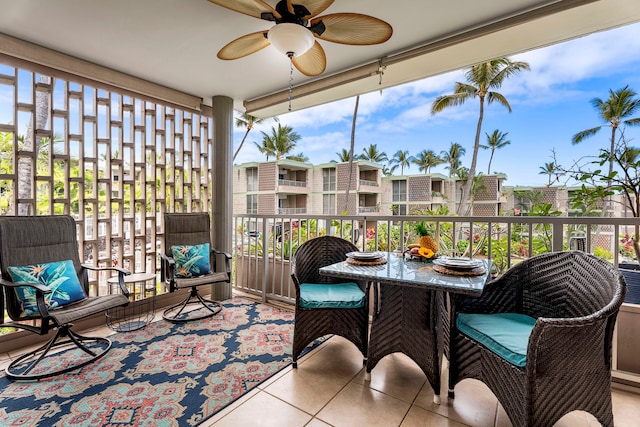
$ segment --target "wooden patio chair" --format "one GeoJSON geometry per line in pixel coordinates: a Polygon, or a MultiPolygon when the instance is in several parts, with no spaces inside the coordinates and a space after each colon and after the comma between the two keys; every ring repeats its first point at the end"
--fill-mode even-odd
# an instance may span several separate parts
{"type": "Polygon", "coordinates": [[[475,378],[485,383],[498,398],[514,426],[550,427],[568,412],[579,410],[590,412],[604,426],[613,426],[611,387],[612,338],[618,310],[623,301],[626,287],[624,279],[611,263],[581,251],[568,251],[543,254],[523,261],[513,267],[498,279],[487,284],[480,298],[464,297],[455,299],[452,307],[449,393],[452,398],[454,385],[466,378],[475,378]]]}
{"type": "Polygon", "coordinates": [[[176,323],[181,322],[195,321],[210,317],[220,312],[222,307],[219,303],[202,297],[198,291],[198,287],[224,283],[229,284],[231,275],[230,254],[213,249],[211,244],[210,218],[208,213],[165,213],[164,218],[164,253],[161,253],[161,280],[167,283],[170,293],[182,289],[190,289],[190,292],[184,300],[166,309],[163,313],[163,318],[168,321],[176,323]],[[222,254],[225,259],[225,271],[216,272],[216,259],[218,254],[222,254]],[[199,305],[195,310],[185,310],[188,306],[199,305]]]}
{"type": "Polygon", "coordinates": [[[296,290],[295,315],[293,347],[293,367],[297,369],[297,359],[304,349],[317,338],[330,334],[339,335],[349,340],[360,350],[366,363],[368,344],[368,284],[364,282],[356,282],[320,275],[319,268],[345,260],[348,252],[358,251],[357,247],[350,242],[341,238],[330,236],[321,236],[302,243],[295,252],[292,262],[291,274],[296,290]]]}
{"type": "Polygon", "coordinates": [[[92,337],[80,335],[71,329],[75,321],[130,303],[123,276],[130,273],[120,268],[96,268],[80,263],[76,224],[70,215],[55,216],[0,216],[0,267],[2,277],[0,281],[0,314],[5,310],[12,322],[4,323],[4,315],[0,317],[1,326],[23,329],[41,335],[47,335],[52,329],[56,331],[46,344],[16,358],[6,369],[7,378],[14,380],[35,380],[65,373],[89,364],[103,357],[111,349],[111,341],[105,337],[92,337]],[[87,270],[117,270],[121,293],[93,297],[90,293],[87,270]],[[75,346],[83,351],[69,357],[68,353],[54,352],[50,350],[75,346]]]}

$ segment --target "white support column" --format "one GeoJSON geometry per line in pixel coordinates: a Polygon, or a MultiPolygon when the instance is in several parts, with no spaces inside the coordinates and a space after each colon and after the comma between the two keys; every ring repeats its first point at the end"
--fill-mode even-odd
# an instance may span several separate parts
{"type": "MultiPolygon", "coordinates": [[[[213,128],[213,186],[212,196],[213,242],[216,249],[232,253],[231,242],[233,226],[232,209],[232,165],[233,143],[233,100],[225,96],[214,96],[212,100],[213,128]]],[[[223,300],[231,297],[231,286],[224,290],[219,286],[214,286],[212,290],[212,299],[217,300],[223,300]]],[[[219,270],[225,263],[220,256],[217,260],[219,270]]]]}

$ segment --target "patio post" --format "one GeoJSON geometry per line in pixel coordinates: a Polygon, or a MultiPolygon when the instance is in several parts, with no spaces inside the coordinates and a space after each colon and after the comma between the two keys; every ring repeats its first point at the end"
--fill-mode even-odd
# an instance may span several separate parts
{"type": "MultiPolygon", "coordinates": [[[[213,222],[212,226],[214,247],[225,252],[231,253],[231,242],[233,226],[232,209],[232,165],[233,143],[233,100],[229,97],[217,95],[212,98],[213,131],[213,171],[212,212],[213,222]]],[[[231,297],[231,285],[223,289],[219,286],[212,287],[211,295],[214,300],[223,300],[231,297]]],[[[223,259],[218,259],[218,265],[224,266],[223,259]]]]}

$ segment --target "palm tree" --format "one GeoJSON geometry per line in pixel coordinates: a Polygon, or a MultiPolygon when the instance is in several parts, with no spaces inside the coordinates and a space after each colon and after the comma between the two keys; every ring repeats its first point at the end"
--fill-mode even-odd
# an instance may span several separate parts
{"type": "Polygon", "coordinates": [[[414,164],[418,165],[420,173],[421,172],[429,173],[431,168],[440,164],[444,163],[444,160],[435,153],[434,151],[425,149],[418,153],[415,157],[413,161],[414,164]]]}
{"type": "MultiPolygon", "coordinates": [[[[348,214],[349,202],[349,192],[352,184],[353,166],[354,155],[355,147],[355,132],[357,119],[357,115],[359,107],[359,95],[357,95],[355,102],[350,139],[350,144],[348,164],[348,180],[346,189],[345,193],[344,204],[342,212],[343,216],[344,215],[348,214]]],[[[371,145],[370,148],[376,148],[372,151],[377,151],[377,147],[375,145],[371,145]]],[[[386,154],[382,153],[384,156],[386,159],[386,154]]]]}
{"type": "Polygon", "coordinates": [[[265,137],[260,145],[259,143],[258,143],[254,141],[254,143],[260,152],[261,153],[265,155],[266,159],[267,162],[271,156],[275,156],[275,147],[272,142],[271,139],[269,139],[265,137]]]}
{"type": "Polygon", "coordinates": [[[362,160],[367,160],[373,162],[379,163],[386,162],[388,159],[387,154],[378,150],[377,144],[370,144],[368,148],[363,148],[363,153],[358,157],[362,160]]]}
{"type": "Polygon", "coordinates": [[[263,141],[262,145],[255,143],[261,153],[265,154],[268,160],[269,156],[274,156],[276,160],[280,160],[294,149],[301,137],[298,133],[294,131],[291,126],[278,124],[278,128],[272,127],[270,135],[262,131],[263,137],[263,141]]]}
{"type": "Polygon", "coordinates": [[[289,155],[285,157],[285,158],[289,160],[293,160],[301,162],[308,162],[309,160],[308,156],[304,155],[304,153],[300,152],[300,153],[293,155],[289,155]]]}
{"type": "MultiPolygon", "coordinates": [[[[628,85],[623,88],[616,91],[609,90],[609,98],[605,101],[599,98],[594,98],[590,101],[592,105],[598,112],[601,119],[611,127],[610,145],[610,149],[609,153],[612,155],[609,166],[609,176],[613,171],[613,154],[615,150],[615,145],[617,130],[621,125],[634,126],[640,125],[640,118],[627,118],[636,112],[640,106],[640,99],[636,97],[636,92],[630,89],[628,85]]],[[[576,133],[572,138],[572,143],[577,144],[590,137],[596,134],[601,130],[602,125],[576,133]]]]}
{"type": "Polygon", "coordinates": [[[441,151],[441,158],[443,162],[449,165],[445,168],[449,170],[449,177],[457,176],[461,165],[461,161],[460,159],[466,152],[465,148],[464,148],[458,143],[453,143],[452,141],[449,151],[441,151]]]}
{"type": "Polygon", "coordinates": [[[554,162],[550,162],[543,165],[539,167],[539,174],[544,175],[548,175],[548,182],[547,187],[550,187],[554,181],[555,181],[559,181],[559,176],[560,166],[554,162]],[[554,180],[553,178],[554,174],[556,176],[554,180]]]}
{"type": "Polygon", "coordinates": [[[472,66],[465,73],[467,83],[456,82],[453,94],[438,96],[432,105],[431,112],[435,114],[449,107],[463,105],[468,99],[479,98],[479,114],[469,175],[465,182],[462,191],[461,203],[458,209],[459,214],[466,212],[471,187],[476,171],[476,165],[480,142],[485,100],[489,104],[496,102],[504,106],[511,112],[511,107],[505,96],[493,90],[500,88],[505,80],[523,70],[529,70],[529,64],[525,62],[513,62],[507,58],[499,58],[472,66]]]}
{"type": "Polygon", "coordinates": [[[499,149],[511,143],[511,141],[506,139],[508,132],[504,133],[496,129],[491,134],[485,133],[487,140],[487,145],[480,144],[480,147],[484,149],[491,149],[491,153],[488,165],[488,174],[490,174],[491,165],[494,154],[496,149],[499,149]]]}
{"type": "Polygon", "coordinates": [[[411,163],[416,159],[410,155],[408,150],[398,150],[394,155],[392,159],[389,161],[389,165],[399,165],[401,169],[401,175],[404,175],[404,167],[410,167],[411,163]]]}
{"type": "MultiPolygon", "coordinates": [[[[266,120],[266,118],[258,118],[254,116],[248,114],[245,112],[236,118],[235,126],[241,128],[243,127],[247,129],[240,143],[233,156],[233,160],[234,162],[245,141],[249,133],[253,128],[256,125],[260,124],[266,120]]],[[[277,122],[279,121],[278,117],[272,118],[277,122]]]]}
{"type": "Polygon", "coordinates": [[[350,150],[343,148],[341,152],[337,152],[336,154],[338,157],[338,162],[349,162],[350,158],[350,150]]]}

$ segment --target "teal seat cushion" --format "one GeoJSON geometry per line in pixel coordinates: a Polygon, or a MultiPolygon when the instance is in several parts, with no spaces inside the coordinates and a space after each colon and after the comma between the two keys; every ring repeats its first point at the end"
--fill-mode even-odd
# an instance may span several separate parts
{"type": "Polygon", "coordinates": [[[492,352],[518,367],[526,367],[526,357],[529,338],[532,330],[536,322],[535,318],[523,314],[513,313],[481,314],[461,313],[457,315],[456,326],[464,334],[485,346],[492,352]]]}
{"type": "Polygon", "coordinates": [[[337,284],[322,284],[304,283],[300,285],[300,306],[304,308],[334,308],[347,309],[364,307],[365,301],[365,294],[356,283],[350,282],[337,284]]]}
{"type": "Polygon", "coordinates": [[[183,246],[172,246],[171,249],[174,261],[175,261],[176,276],[179,278],[188,278],[195,277],[211,273],[210,260],[210,244],[208,243],[191,246],[181,245],[183,246]]]}
{"type": "MultiPolygon", "coordinates": [[[[80,283],[72,260],[23,266],[9,266],[8,271],[13,282],[32,283],[44,285],[53,291],[45,296],[46,308],[51,310],[58,309],[66,305],[86,298],[84,291],[80,283]]],[[[40,315],[37,305],[35,289],[27,286],[21,286],[14,288],[21,305],[22,310],[21,317],[40,315]]]]}

